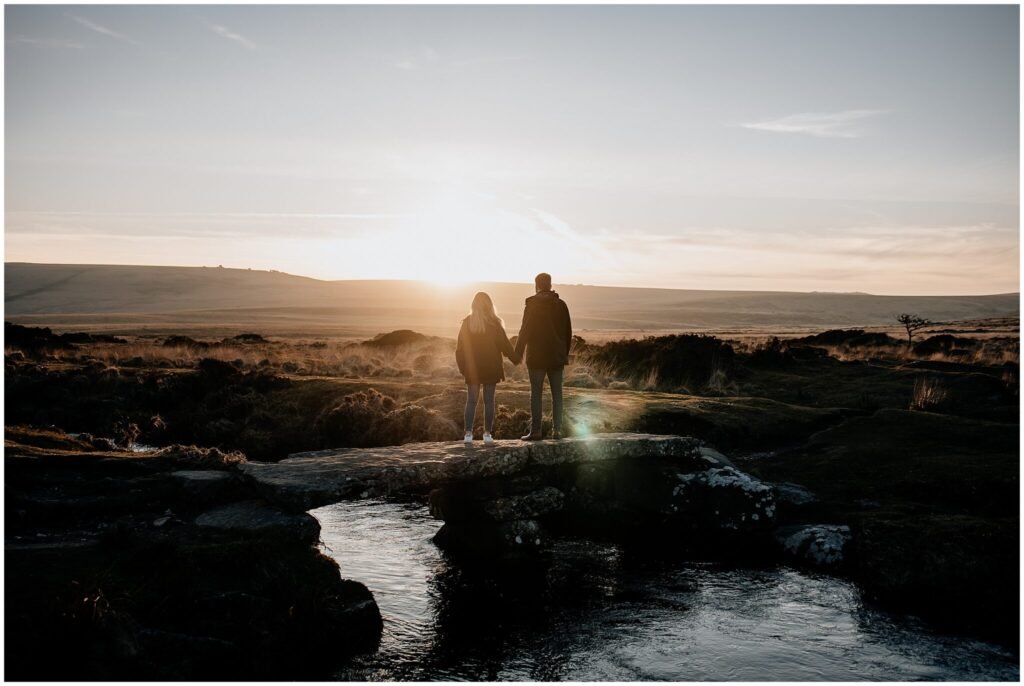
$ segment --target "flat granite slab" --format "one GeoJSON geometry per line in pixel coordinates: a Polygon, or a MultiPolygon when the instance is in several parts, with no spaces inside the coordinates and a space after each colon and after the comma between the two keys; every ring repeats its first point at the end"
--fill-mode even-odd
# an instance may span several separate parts
{"type": "Polygon", "coordinates": [[[238,465],[237,469],[258,488],[264,497],[286,508],[303,511],[343,500],[413,491],[422,492],[446,483],[516,475],[531,467],[576,464],[628,459],[670,459],[696,470],[727,466],[728,460],[696,439],[688,437],[625,433],[612,433],[565,439],[528,442],[517,440],[496,441],[493,446],[485,446],[478,440],[467,446],[461,442],[418,443],[386,447],[338,449],[299,453],[277,463],[250,462],[238,465]]]}

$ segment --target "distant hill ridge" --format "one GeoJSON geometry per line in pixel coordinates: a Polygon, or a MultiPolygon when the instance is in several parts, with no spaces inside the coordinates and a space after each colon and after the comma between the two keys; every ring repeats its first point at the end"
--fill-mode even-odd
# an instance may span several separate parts
{"type": "MultiPolygon", "coordinates": [[[[249,323],[248,329],[309,326],[319,331],[325,327],[356,332],[377,332],[399,328],[450,335],[478,289],[489,292],[510,330],[517,330],[524,298],[532,294],[532,284],[478,283],[439,288],[415,281],[325,281],[280,272],[212,267],[182,267],[6,263],[5,268],[5,319],[32,324],[109,328],[132,322],[188,326],[205,324],[214,319],[225,325],[249,323]]],[[[575,326],[581,329],[612,330],[720,329],[791,327],[830,327],[890,324],[898,312],[913,312],[936,321],[1019,316],[1019,293],[972,296],[882,296],[859,293],[814,293],[690,290],[556,284],[556,289],[571,307],[575,326]]]]}

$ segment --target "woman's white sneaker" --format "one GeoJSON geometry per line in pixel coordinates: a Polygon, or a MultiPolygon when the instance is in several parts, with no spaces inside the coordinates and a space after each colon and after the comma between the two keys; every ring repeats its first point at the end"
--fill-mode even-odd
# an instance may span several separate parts
{"type": "Polygon", "coordinates": [[[486,431],[483,435],[483,443],[486,445],[494,445],[494,440],[491,434],[486,431]]]}
{"type": "Polygon", "coordinates": [[[464,438],[464,443],[468,445],[472,443],[473,439],[473,433],[471,432],[466,432],[464,438]]]}

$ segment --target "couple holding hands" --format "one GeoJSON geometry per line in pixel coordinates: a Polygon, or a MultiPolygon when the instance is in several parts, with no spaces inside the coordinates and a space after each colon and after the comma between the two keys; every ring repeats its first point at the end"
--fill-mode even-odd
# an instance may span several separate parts
{"type": "Polygon", "coordinates": [[[531,386],[531,424],[528,432],[521,440],[542,440],[542,398],[545,376],[551,386],[553,434],[551,438],[561,438],[563,368],[568,362],[572,336],[571,320],[567,306],[552,289],[551,276],[543,272],[535,277],[536,294],[527,299],[517,342],[513,347],[505,331],[503,322],[496,314],[491,298],[485,292],[478,292],[472,302],[470,314],[463,320],[457,341],[456,361],[468,387],[468,395],[464,417],[465,435],[464,440],[467,445],[473,441],[473,423],[481,389],[484,395],[485,421],[483,440],[485,445],[493,444],[492,432],[495,413],[495,392],[497,383],[505,379],[502,356],[506,356],[515,364],[522,362],[524,351],[531,386]]]}

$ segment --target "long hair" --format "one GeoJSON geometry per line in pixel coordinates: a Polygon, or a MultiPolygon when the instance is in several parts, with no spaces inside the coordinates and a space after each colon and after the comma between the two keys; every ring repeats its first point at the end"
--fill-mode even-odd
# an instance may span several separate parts
{"type": "Polygon", "coordinates": [[[504,330],[504,323],[496,314],[492,300],[486,292],[477,292],[475,295],[471,305],[471,310],[468,318],[469,324],[469,328],[472,333],[480,334],[485,331],[488,323],[499,326],[504,330]]]}

